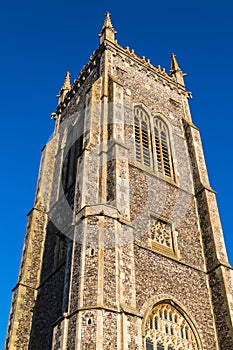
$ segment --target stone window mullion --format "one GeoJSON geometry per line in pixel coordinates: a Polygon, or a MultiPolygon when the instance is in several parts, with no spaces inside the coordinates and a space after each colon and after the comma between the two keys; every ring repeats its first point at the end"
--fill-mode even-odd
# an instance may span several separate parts
{"type": "Polygon", "coordinates": [[[148,333],[146,336],[146,349],[150,349],[148,344],[153,341],[153,350],[157,350],[161,349],[168,350],[174,350],[177,348],[181,348],[185,350],[198,350],[199,348],[196,341],[195,336],[189,324],[179,311],[169,304],[159,304],[153,308],[148,316],[146,324],[147,325],[148,333]],[[155,327],[155,319],[157,319],[157,323],[158,327],[155,327]]]}

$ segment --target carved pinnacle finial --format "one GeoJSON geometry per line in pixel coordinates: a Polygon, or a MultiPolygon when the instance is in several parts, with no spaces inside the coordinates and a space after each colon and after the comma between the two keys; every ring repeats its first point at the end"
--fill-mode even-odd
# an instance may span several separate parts
{"type": "Polygon", "coordinates": [[[65,78],[64,81],[62,88],[64,90],[70,90],[71,86],[70,81],[70,72],[66,72],[65,78]]]}
{"type": "Polygon", "coordinates": [[[67,72],[66,73],[63,85],[58,96],[57,97],[59,98],[58,103],[59,104],[64,101],[66,95],[71,88],[70,79],[70,74],[71,73],[67,72]]]}
{"type": "Polygon", "coordinates": [[[173,73],[177,71],[180,71],[180,68],[177,61],[176,56],[174,53],[172,53],[171,58],[171,65],[170,72],[173,73]]]}
{"type": "Polygon", "coordinates": [[[112,25],[110,15],[112,15],[108,12],[106,12],[105,15],[104,27],[106,28],[110,28],[114,30],[113,26],[112,25]]]}
{"type": "Polygon", "coordinates": [[[184,81],[183,77],[187,75],[186,74],[182,72],[182,71],[179,66],[178,62],[174,53],[172,53],[171,58],[170,75],[175,77],[177,82],[178,83],[184,86],[184,81]]]}
{"type": "Polygon", "coordinates": [[[113,26],[111,22],[110,13],[108,12],[105,13],[105,18],[103,26],[99,35],[100,39],[100,43],[101,43],[106,39],[111,41],[114,42],[115,38],[116,31],[115,31],[113,26]]]}

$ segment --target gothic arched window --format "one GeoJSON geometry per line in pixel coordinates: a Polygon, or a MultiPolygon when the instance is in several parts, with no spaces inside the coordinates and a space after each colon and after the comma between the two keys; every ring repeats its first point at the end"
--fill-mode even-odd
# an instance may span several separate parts
{"type": "Polygon", "coordinates": [[[150,135],[149,120],[148,116],[142,107],[135,107],[134,114],[134,118],[135,138],[136,156],[136,160],[149,167],[151,166],[151,156],[150,135]]]}
{"type": "Polygon", "coordinates": [[[154,348],[153,347],[153,343],[150,339],[146,339],[146,350],[153,350],[154,348]]]}
{"type": "Polygon", "coordinates": [[[166,124],[164,123],[160,117],[155,117],[154,120],[154,124],[155,146],[155,153],[156,159],[157,171],[168,177],[173,178],[174,178],[174,174],[172,162],[171,151],[170,145],[169,132],[166,124]]]}
{"type": "Polygon", "coordinates": [[[82,151],[83,143],[83,119],[81,119],[78,125],[72,126],[69,127],[65,149],[65,154],[63,162],[62,173],[62,181],[63,191],[66,192],[69,188],[75,184],[76,175],[78,158],[80,155],[82,151]]]}
{"type": "Polygon", "coordinates": [[[174,307],[168,303],[164,303],[155,306],[150,312],[147,317],[145,327],[145,340],[146,350],[172,350],[176,349],[189,350],[197,350],[199,349],[196,338],[192,329],[190,325],[183,315],[174,307]]]}

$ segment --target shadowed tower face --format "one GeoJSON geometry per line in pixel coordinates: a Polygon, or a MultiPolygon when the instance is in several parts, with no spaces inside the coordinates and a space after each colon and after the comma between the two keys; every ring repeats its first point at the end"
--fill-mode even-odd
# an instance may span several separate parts
{"type": "Polygon", "coordinates": [[[138,57],[133,50],[121,47],[115,39],[115,31],[108,12],[100,34],[100,46],[93,54],[77,80],[71,85],[69,72],[60,91],[57,110],[52,115],[55,120],[55,134],[43,150],[34,206],[29,214],[18,282],[14,289],[5,349],[56,350],[110,349],[121,350],[233,350],[233,329],[232,269],[228,264],[215,195],[209,183],[199,132],[192,122],[188,101],[190,95],[186,90],[182,72],[173,53],[171,57],[171,67],[169,75],[159,66],[153,66],[148,59],[138,57]]]}

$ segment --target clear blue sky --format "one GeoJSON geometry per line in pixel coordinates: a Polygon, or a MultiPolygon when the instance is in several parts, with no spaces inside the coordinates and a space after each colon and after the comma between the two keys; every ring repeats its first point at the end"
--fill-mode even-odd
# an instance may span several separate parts
{"type": "Polygon", "coordinates": [[[0,314],[0,348],[3,348],[11,296],[11,289],[16,283],[26,223],[26,213],[32,208],[40,156],[40,151],[52,133],[53,125],[50,115],[56,108],[56,96],[63,82],[65,71],[70,70],[72,80],[78,77],[79,72],[99,43],[97,35],[101,28],[106,10],[111,12],[113,25],[118,32],[117,37],[120,44],[134,49],[137,54],[150,58],[152,63],[169,69],[171,52],[175,52],[183,71],[187,73],[186,81],[187,89],[193,92],[191,107],[194,123],[200,128],[212,187],[216,190],[223,227],[230,260],[233,264],[232,229],[231,225],[233,189],[232,176],[232,140],[233,118],[232,110],[233,92],[233,72],[232,68],[233,46],[233,4],[232,0],[218,1],[209,0],[145,1],[85,1],[71,0],[66,2],[61,0],[21,1],[12,0],[1,4],[0,23],[0,37],[1,63],[0,67],[1,131],[1,183],[1,225],[0,314]]]}

